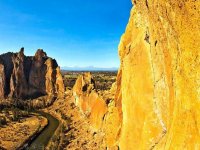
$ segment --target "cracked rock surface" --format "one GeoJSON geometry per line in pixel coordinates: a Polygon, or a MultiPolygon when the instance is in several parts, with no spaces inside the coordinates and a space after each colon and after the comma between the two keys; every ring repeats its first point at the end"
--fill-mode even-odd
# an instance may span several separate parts
{"type": "Polygon", "coordinates": [[[133,149],[200,149],[200,100],[200,42],[197,40],[200,39],[200,13],[198,8],[200,8],[200,2],[189,0],[185,1],[177,0],[160,1],[150,0],[133,0],[134,7],[132,9],[130,19],[125,32],[121,39],[119,46],[119,52],[121,63],[118,78],[118,97],[115,98],[118,105],[122,120],[121,132],[118,140],[120,149],[124,150],[133,149]]]}

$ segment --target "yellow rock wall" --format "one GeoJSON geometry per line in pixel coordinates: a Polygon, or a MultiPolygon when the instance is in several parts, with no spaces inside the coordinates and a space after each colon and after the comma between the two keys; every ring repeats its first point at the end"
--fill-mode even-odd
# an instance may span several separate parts
{"type": "Polygon", "coordinates": [[[5,94],[5,85],[4,87],[5,83],[5,72],[4,74],[5,70],[4,72],[5,68],[2,61],[1,60],[0,58],[0,98],[3,98],[5,94]]]}
{"type": "Polygon", "coordinates": [[[118,90],[116,100],[120,113],[122,113],[122,126],[119,141],[119,145],[121,150],[148,149],[191,149],[200,149],[200,10],[200,1],[196,0],[133,0],[134,4],[128,25],[119,45],[119,54],[121,62],[120,73],[118,76],[118,90]]]}
{"type": "Polygon", "coordinates": [[[80,75],[77,79],[75,84],[73,88],[73,94],[74,102],[79,109],[83,116],[89,119],[92,128],[91,129],[96,132],[96,131],[100,131],[104,135],[104,139],[102,143],[98,143],[110,150],[117,150],[118,148],[118,141],[120,133],[121,127],[121,123],[122,119],[120,111],[121,110],[119,106],[121,105],[120,94],[115,94],[116,91],[120,90],[120,87],[116,85],[120,84],[120,82],[114,83],[111,88],[110,91],[103,91],[105,95],[104,96],[99,94],[95,89],[95,82],[93,79],[92,75],[89,73],[85,73],[82,75],[80,75]],[[116,105],[116,104],[113,97],[119,97],[116,101],[119,101],[119,104],[116,105]],[[107,98],[112,99],[109,104],[105,102],[107,98]],[[107,92],[108,96],[105,96],[107,92]]]}
{"type": "Polygon", "coordinates": [[[61,72],[60,67],[57,67],[56,70],[56,86],[57,94],[59,97],[63,97],[64,96],[65,88],[63,78],[61,72]]]}
{"type": "Polygon", "coordinates": [[[47,59],[45,63],[47,67],[46,75],[45,76],[46,80],[45,81],[46,91],[48,95],[54,94],[55,93],[55,89],[54,85],[55,81],[54,77],[55,75],[56,74],[54,69],[53,68],[53,62],[51,58],[47,59]]]}
{"type": "Polygon", "coordinates": [[[84,113],[84,116],[88,117],[93,128],[96,131],[102,128],[104,115],[106,114],[107,110],[107,106],[105,102],[97,93],[94,89],[94,84],[92,76],[90,73],[84,73],[84,74],[79,76],[73,88],[73,93],[74,101],[76,105],[80,110],[83,115],[84,113]]]}

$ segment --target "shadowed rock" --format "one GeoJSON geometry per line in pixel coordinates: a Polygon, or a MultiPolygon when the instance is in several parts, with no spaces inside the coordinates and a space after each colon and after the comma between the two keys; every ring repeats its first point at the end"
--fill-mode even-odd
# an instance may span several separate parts
{"type": "Polygon", "coordinates": [[[22,49],[17,53],[8,53],[0,55],[0,97],[3,98],[8,97],[25,99],[28,98],[34,98],[45,95],[63,95],[64,93],[64,86],[61,73],[60,70],[57,69],[58,67],[57,61],[53,59],[48,57],[46,53],[41,49],[37,50],[35,56],[28,56],[28,57],[24,55],[24,48],[20,48],[22,49]],[[58,79],[56,78],[59,77],[58,79]]]}

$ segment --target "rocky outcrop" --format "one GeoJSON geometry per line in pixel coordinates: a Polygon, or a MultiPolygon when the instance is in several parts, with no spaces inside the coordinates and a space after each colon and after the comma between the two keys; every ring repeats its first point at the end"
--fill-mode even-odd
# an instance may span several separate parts
{"type": "Polygon", "coordinates": [[[34,57],[32,57],[30,67],[31,68],[29,72],[29,76],[28,81],[30,86],[29,94],[33,96],[33,97],[39,95],[45,95],[47,92],[47,94],[51,93],[47,90],[45,82],[46,82],[46,77],[45,77],[48,71],[46,63],[48,59],[47,54],[42,50],[40,49],[36,52],[34,57]]]}
{"type": "Polygon", "coordinates": [[[12,97],[25,97],[28,92],[28,81],[26,79],[24,65],[25,62],[24,49],[22,48],[19,53],[13,55],[12,58],[13,66],[13,70],[11,75],[10,84],[10,94],[8,94],[12,97]]]}
{"type": "Polygon", "coordinates": [[[105,101],[100,97],[99,96],[95,90],[95,83],[90,73],[84,73],[84,74],[79,76],[73,88],[73,95],[76,106],[80,109],[81,113],[85,116],[89,118],[94,130],[97,130],[101,128],[102,127],[103,119],[103,118],[107,111],[107,107],[105,101]]]}
{"type": "Polygon", "coordinates": [[[45,79],[46,79],[45,81],[46,85],[45,83],[46,88],[45,88],[47,93],[55,93],[56,91],[55,87],[56,79],[56,70],[52,68],[56,68],[55,64],[56,65],[58,65],[54,63],[56,62],[52,61],[52,59],[50,58],[48,59],[47,59],[45,63],[46,67],[46,72],[45,79]]]}
{"type": "Polygon", "coordinates": [[[190,0],[186,1],[176,0],[161,1],[145,0],[133,0],[134,7],[133,7],[128,25],[119,45],[119,54],[121,62],[121,66],[119,70],[117,85],[117,92],[115,100],[122,121],[120,137],[116,140],[121,150],[143,149],[200,149],[200,91],[200,27],[200,14],[199,10],[200,6],[200,2],[190,0]]]}
{"type": "Polygon", "coordinates": [[[58,96],[61,97],[64,95],[65,91],[63,79],[61,72],[60,67],[57,67],[56,70],[56,93],[58,93],[58,96]]]}
{"type": "Polygon", "coordinates": [[[3,98],[5,94],[5,80],[6,82],[5,75],[5,68],[3,64],[3,62],[0,58],[0,98],[3,98]]]}
{"type": "Polygon", "coordinates": [[[24,53],[24,48],[22,48],[19,53],[8,53],[0,55],[0,97],[3,98],[8,97],[25,99],[28,98],[35,98],[44,95],[55,95],[55,96],[64,94],[64,86],[61,73],[60,72],[57,62],[53,59],[48,57],[46,53],[41,49],[37,50],[35,56],[29,57],[25,56],[24,53]]]}
{"type": "Polygon", "coordinates": [[[72,91],[73,91],[74,102],[79,109],[83,116],[89,119],[93,131],[98,132],[98,136],[103,135],[103,143],[101,143],[101,146],[106,147],[113,150],[117,150],[118,148],[117,144],[121,128],[121,115],[119,110],[114,100],[115,94],[117,90],[117,83],[113,83],[112,87],[110,90],[98,91],[95,89],[95,82],[93,79],[92,75],[89,73],[83,73],[85,74],[79,76],[74,86],[72,91]]]}

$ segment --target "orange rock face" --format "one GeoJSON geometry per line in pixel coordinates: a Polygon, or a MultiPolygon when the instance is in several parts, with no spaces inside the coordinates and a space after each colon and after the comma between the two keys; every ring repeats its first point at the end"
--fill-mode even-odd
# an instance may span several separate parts
{"type": "Polygon", "coordinates": [[[200,149],[200,60],[200,20],[199,22],[200,14],[199,10],[200,6],[200,1],[190,1],[172,0],[166,1],[138,0],[134,0],[134,6],[131,12],[131,16],[124,35],[122,37],[119,46],[119,53],[121,65],[118,77],[116,101],[122,121],[121,131],[119,139],[119,145],[121,150],[144,149],[200,149]]]}
{"type": "Polygon", "coordinates": [[[19,53],[8,53],[1,55],[0,56],[0,97],[4,98],[5,97],[9,96],[15,98],[20,98],[24,99],[29,98],[35,98],[44,95],[63,95],[64,93],[64,86],[62,78],[62,76],[58,67],[56,60],[49,58],[45,52],[41,49],[39,49],[33,57],[28,57],[24,55],[24,48],[22,48],[19,53]]]}
{"type": "Polygon", "coordinates": [[[65,88],[63,79],[60,68],[61,67],[57,67],[56,70],[56,93],[58,93],[58,96],[62,97],[63,96],[65,92],[65,88]]]}
{"type": "Polygon", "coordinates": [[[100,131],[103,133],[104,137],[103,146],[107,147],[108,149],[117,150],[118,141],[121,129],[121,121],[122,121],[119,107],[117,107],[116,103],[112,97],[115,97],[114,94],[117,90],[117,85],[115,82],[112,87],[109,91],[101,91],[104,93],[97,93],[95,89],[95,83],[90,73],[86,73],[80,76],[79,76],[73,88],[73,95],[75,104],[77,105],[83,115],[88,118],[89,118],[91,126],[92,126],[94,131],[100,131]]]}
{"type": "Polygon", "coordinates": [[[4,61],[0,60],[0,98],[3,98],[5,94],[5,68],[3,64],[3,62],[4,61]]]}
{"type": "Polygon", "coordinates": [[[46,67],[45,81],[46,85],[45,83],[46,88],[45,88],[47,93],[50,94],[52,93],[53,95],[56,91],[55,85],[56,81],[56,72],[54,64],[55,62],[50,58],[48,58],[45,62],[45,64],[47,68],[46,67]]]}
{"type": "Polygon", "coordinates": [[[94,87],[95,86],[94,81],[90,73],[86,73],[80,76],[79,76],[73,88],[73,94],[75,102],[75,104],[79,107],[81,112],[86,116],[90,118],[90,121],[95,131],[101,128],[102,127],[103,119],[104,116],[107,111],[107,107],[105,101],[99,97],[97,93],[95,92],[94,87]]]}
{"type": "Polygon", "coordinates": [[[57,96],[61,97],[63,96],[65,91],[64,86],[64,84],[60,69],[60,67],[58,67],[56,61],[50,58],[48,58],[45,63],[45,64],[47,68],[45,77],[46,85],[45,83],[46,87],[46,89],[45,87],[47,93],[50,94],[57,94],[57,96]]]}

